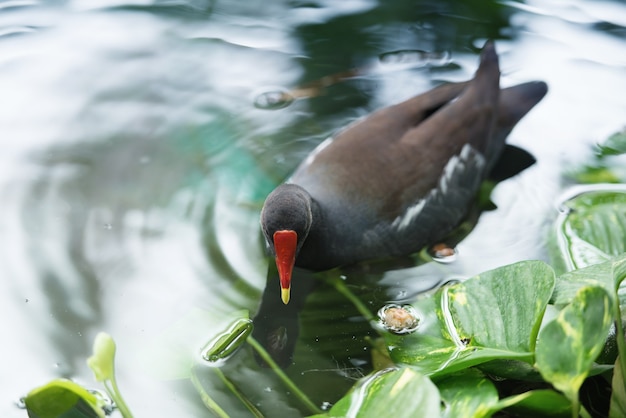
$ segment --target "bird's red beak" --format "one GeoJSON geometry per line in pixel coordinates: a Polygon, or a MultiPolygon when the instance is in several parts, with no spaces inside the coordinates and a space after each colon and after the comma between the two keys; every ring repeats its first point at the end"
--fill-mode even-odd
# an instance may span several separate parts
{"type": "Polygon", "coordinates": [[[284,304],[288,304],[290,297],[290,288],[292,272],[295,261],[297,245],[297,233],[292,230],[281,230],[275,232],[273,236],[274,246],[276,257],[276,263],[279,275],[281,290],[281,298],[284,304]]]}

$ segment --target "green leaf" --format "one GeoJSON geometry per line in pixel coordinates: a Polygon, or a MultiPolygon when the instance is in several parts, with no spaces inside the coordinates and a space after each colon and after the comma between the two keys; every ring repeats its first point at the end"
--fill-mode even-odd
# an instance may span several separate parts
{"type": "Polygon", "coordinates": [[[536,366],[545,380],[553,384],[555,388],[561,391],[574,403],[578,404],[578,392],[583,382],[589,373],[594,362],[602,350],[612,322],[612,313],[611,298],[605,289],[601,287],[583,287],[577,294],[570,305],[566,306],[559,314],[556,319],[550,322],[541,330],[536,349],[536,366]]]}
{"type": "Polygon", "coordinates": [[[568,210],[560,216],[556,226],[556,240],[559,256],[564,262],[568,271],[607,261],[613,257],[626,252],[626,191],[613,188],[612,189],[588,191],[580,194],[565,202],[564,207],[568,210]]]}
{"type": "Polygon", "coordinates": [[[421,320],[421,325],[415,333],[404,336],[385,335],[392,359],[397,363],[411,364],[416,370],[428,375],[436,375],[450,373],[493,360],[504,359],[532,362],[532,353],[540,324],[554,286],[554,271],[546,264],[539,261],[526,261],[499,268],[469,279],[462,283],[444,288],[429,298],[418,301],[414,306],[421,320]]]}
{"type": "Polygon", "coordinates": [[[626,130],[622,130],[624,131],[614,133],[601,145],[599,145],[600,152],[600,156],[620,155],[626,153],[626,130]]]}
{"type": "Polygon", "coordinates": [[[448,376],[436,382],[444,407],[442,413],[442,417],[449,418],[477,418],[490,416],[492,407],[498,403],[498,391],[491,381],[475,370],[470,369],[461,373],[448,376]]]}
{"type": "Polygon", "coordinates": [[[459,335],[464,340],[469,340],[469,346],[487,347],[516,352],[529,352],[533,350],[541,320],[554,287],[554,271],[546,264],[539,261],[528,261],[515,264],[481,274],[465,282],[449,288],[450,310],[459,335]]]}
{"type": "Polygon", "coordinates": [[[95,396],[76,383],[62,379],[58,379],[52,381],[45,385],[33,390],[26,396],[24,400],[27,411],[30,418],[103,418],[104,414],[99,401],[95,396]]]}
{"type": "Polygon", "coordinates": [[[436,386],[426,377],[408,368],[396,370],[387,370],[376,373],[360,381],[351,392],[336,403],[329,412],[330,417],[349,417],[370,418],[390,417],[399,418],[413,418],[417,416],[431,417],[435,418],[440,416],[440,397],[436,386]]]}
{"type": "Polygon", "coordinates": [[[553,390],[542,389],[528,391],[521,394],[503,399],[493,408],[498,410],[505,409],[515,414],[514,416],[527,417],[572,417],[572,405],[570,401],[561,394],[553,390]]]}

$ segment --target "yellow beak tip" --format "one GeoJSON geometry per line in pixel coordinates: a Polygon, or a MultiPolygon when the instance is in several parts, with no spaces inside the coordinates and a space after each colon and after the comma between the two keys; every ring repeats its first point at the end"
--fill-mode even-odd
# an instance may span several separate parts
{"type": "Polygon", "coordinates": [[[283,302],[285,305],[289,303],[290,297],[290,288],[281,288],[281,298],[283,302]]]}

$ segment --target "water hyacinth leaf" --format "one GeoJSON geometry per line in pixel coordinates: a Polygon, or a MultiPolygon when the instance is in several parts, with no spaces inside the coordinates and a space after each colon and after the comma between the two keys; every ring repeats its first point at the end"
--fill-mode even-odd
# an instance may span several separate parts
{"type": "Polygon", "coordinates": [[[622,255],[614,260],[611,264],[612,277],[615,285],[615,289],[618,290],[623,281],[626,279],[626,254],[622,254],[622,255]]]}
{"type": "MultiPolygon", "coordinates": [[[[520,365],[524,362],[531,362],[533,358],[532,350],[541,321],[554,286],[554,271],[546,264],[539,261],[527,261],[499,268],[469,279],[463,283],[442,289],[431,296],[417,301],[413,306],[421,319],[420,326],[412,335],[398,336],[388,333],[384,337],[389,347],[391,358],[398,363],[410,364],[413,368],[427,375],[442,375],[494,360],[520,360],[516,364],[520,365]]],[[[527,369],[521,370],[506,370],[514,376],[527,374],[527,369]]]]}
{"type": "Polygon", "coordinates": [[[499,399],[497,390],[495,386],[491,381],[475,370],[470,369],[460,373],[454,374],[437,381],[436,384],[439,390],[443,406],[442,417],[449,418],[478,418],[490,416],[492,408],[497,404],[499,399]]]}
{"type": "Polygon", "coordinates": [[[568,272],[561,275],[557,278],[553,295],[551,301],[554,305],[563,307],[568,304],[570,304],[580,289],[588,286],[592,287],[597,286],[605,288],[609,294],[613,294],[615,286],[612,274],[613,262],[609,261],[568,272]]]}
{"type": "Polygon", "coordinates": [[[626,290],[623,281],[626,276],[626,254],[623,254],[610,261],[571,271],[563,274],[557,278],[555,289],[552,298],[552,303],[557,306],[564,306],[570,303],[581,288],[587,286],[598,286],[603,287],[614,301],[618,299],[622,315],[626,312],[626,290]]]}
{"type": "Polygon", "coordinates": [[[68,380],[59,379],[52,381],[45,385],[33,390],[25,397],[24,401],[28,414],[29,418],[102,418],[105,416],[98,399],[92,394],[79,385],[68,380]]]}
{"type": "Polygon", "coordinates": [[[440,416],[440,397],[436,386],[426,377],[408,368],[396,370],[387,370],[376,373],[359,381],[352,391],[337,402],[328,413],[330,417],[341,417],[378,418],[382,417],[407,418],[413,418],[417,416],[431,417],[435,418],[440,416]]]}
{"type": "Polygon", "coordinates": [[[607,261],[614,257],[626,252],[626,189],[613,187],[606,190],[597,190],[584,192],[563,203],[567,211],[560,216],[556,226],[556,239],[559,255],[568,270],[577,269],[607,261]]]}
{"type": "Polygon", "coordinates": [[[515,352],[529,352],[533,350],[540,323],[553,290],[555,282],[554,272],[551,267],[540,261],[525,261],[486,272],[472,278],[449,289],[450,311],[459,337],[471,346],[485,347],[515,352]]]}
{"type": "Polygon", "coordinates": [[[574,403],[578,404],[578,392],[583,382],[589,373],[594,362],[602,350],[612,322],[612,309],[611,298],[605,289],[601,287],[583,287],[577,294],[570,305],[566,306],[559,314],[556,319],[550,322],[541,330],[536,349],[536,366],[545,380],[553,384],[555,388],[561,391],[574,403]]]}
{"type": "Polygon", "coordinates": [[[516,416],[525,417],[560,417],[564,418],[572,416],[572,403],[565,397],[561,394],[553,390],[544,389],[528,391],[504,399],[499,402],[494,409],[500,410],[505,409],[516,416]]]}

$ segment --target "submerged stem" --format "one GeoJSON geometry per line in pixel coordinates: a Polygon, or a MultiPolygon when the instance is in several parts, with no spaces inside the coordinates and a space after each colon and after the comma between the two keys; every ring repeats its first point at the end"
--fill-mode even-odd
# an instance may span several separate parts
{"type": "Polygon", "coordinates": [[[105,381],[105,387],[109,393],[109,395],[115,403],[116,406],[124,418],[134,418],[129,408],[123,398],[117,384],[114,374],[113,377],[107,381],[105,381]],[[109,383],[111,387],[108,387],[107,382],[109,383]]]}
{"type": "Polygon", "coordinates": [[[211,368],[218,376],[229,390],[239,399],[256,418],[263,418],[264,416],[256,407],[253,403],[245,397],[241,392],[224,374],[219,368],[211,368]]]}
{"type": "Polygon", "coordinates": [[[231,418],[211,397],[203,388],[195,373],[192,372],[190,379],[194,387],[199,394],[204,405],[217,416],[220,418],[231,418]]]}
{"type": "Polygon", "coordinates": [[[324,412],[319,408],[310,400],[306,394],[300,390],[275,362],[267,352],[253,337],[248,336],[247,341],[257,352],[260,356],[270,367],[282,381],[284,385],[288,387],[295,396],[314,414],[321,414],[324,412]]]}
{"type": "Polygon", "coordinates": [[[369,309],[363,304],[363,302],[352,293],[341,279],[336,278],[331,281],[335,288],[351,302],[357,309],[361,314],[364,317],[371,322],[376,320],[375,316],[371,313],[369,309]]]}

